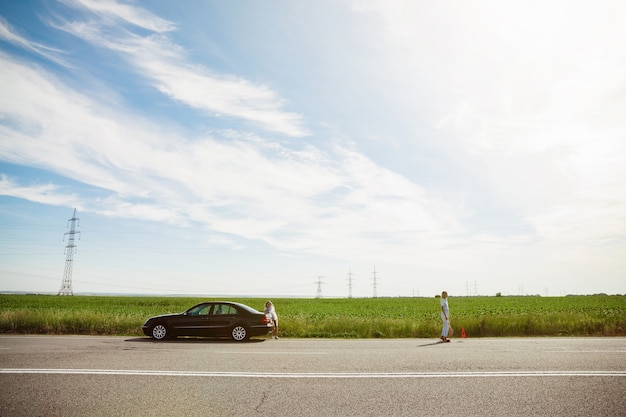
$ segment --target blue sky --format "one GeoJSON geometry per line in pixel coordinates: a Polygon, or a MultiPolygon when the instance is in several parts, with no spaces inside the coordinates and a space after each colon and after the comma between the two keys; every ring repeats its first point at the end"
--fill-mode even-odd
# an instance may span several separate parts
{"type": "Polygon", "coordinates": [[[622,1],[478,2],[444,1],[192,1],[36,0],[0,3],[0,291],[58,292],[63,275],[66,222],[77,208],[81,233],[73,269],[73,292],[267,296],[314,296],[320,279],[324,296],[347,296],[350,272],[353,297],[372,297],[375,272],[378,296],[431,296],[445,290],[453,295],[626,293],[626,30],[623,25],[626,6],[622,1]]]}

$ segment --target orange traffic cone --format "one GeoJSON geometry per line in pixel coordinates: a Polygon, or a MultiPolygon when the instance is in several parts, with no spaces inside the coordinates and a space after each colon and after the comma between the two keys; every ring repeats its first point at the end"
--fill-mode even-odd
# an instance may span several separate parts
{"type": "Polygon", "coordinates": [[[461,338],[466,338],[467,336],[466,337],[466,333],[463,326],[462,329],[461,338]]]}

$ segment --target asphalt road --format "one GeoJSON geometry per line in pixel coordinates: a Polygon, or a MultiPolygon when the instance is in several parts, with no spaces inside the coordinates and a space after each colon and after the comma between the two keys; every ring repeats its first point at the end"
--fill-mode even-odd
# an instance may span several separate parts
{"type": "Polygon", "coordinates": [[[454,339],[452,343],[441,344],[432,339],[355,340],[304,339],[256,340],[248,343],[195,339],[155,342],[146,338],[0,335],[0,416],[285,416],[569,416],[626,416],[626,338],[454,339]]]}

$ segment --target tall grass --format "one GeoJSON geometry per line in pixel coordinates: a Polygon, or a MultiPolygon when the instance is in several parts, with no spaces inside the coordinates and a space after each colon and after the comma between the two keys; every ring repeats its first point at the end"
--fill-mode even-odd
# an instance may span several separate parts
{"type": "MultiPolygon", "coordinates": [[[[451,324],[457,330],[465,329],[466,334],[473,336],[534,336],[601,335],[605,336],[626,335],[626,296],[571,296],[567,297],[476,297],[450,298],[451,324]]],[[[281,320],[281,331],[301,337],[438,337],[441,330],[441,323],[438,300],[421,298],[309,300],[274,300],[277,307],[289,320],[281,320]]]]}
{"type": "MultiPolygon", "coordinates": [[[[465,297],[449,299],[452,326],[459,332],[463,328],[469,337],[506,336],[626,336],[626,296],[592,296],[544,297],[465,297]]],[[[80,296],[66,297],[35,295],[0,295],[0,333],[111,335],[140,335],[143,322],[150,316],[183,311],[205,299],[177,297],[126,297],[80,296]]],[[[273,299],[279,316],[280,332],[283,337],[368,338],[438,337],[441,329],[438,298],[319,299],[273,299]]],[[[232,299],[260,310],[264,307],[264,298],[232,299]]]]}

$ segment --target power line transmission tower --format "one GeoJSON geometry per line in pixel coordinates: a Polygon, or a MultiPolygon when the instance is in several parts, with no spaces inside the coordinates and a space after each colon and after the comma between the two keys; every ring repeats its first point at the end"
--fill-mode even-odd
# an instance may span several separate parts
{"type": "Polygon", "coordinates": [[[66,258],[63,279],[58,295],[73,295],[72,283],[73,256],[76,251],[75,238],[76,234],[80,235],[80,231],[76,231],[76,226],[78,226],[79,220],[76,216],[76,209],[74,209],[72,218],[68,220],[68,226],[70,227],[70,231],[65,233],[63,240],[65,240],[65,236],[69,235],[67,244],[65,248],[66,258]]]}
{"type": "Polygon", "coordinates": [[[348,278],[348,282],[349,294],[348,298],[352,298],[352,279],[353,273],[351,272],[351,268],[349,269],[348,278]]]}
{"type": "Polygon", "coordinates": [[[323,298],[322,289],[321,285],[322,285],[323,281],[322,283],[321,278],[323,278],[323,276],[318,276],[318,280],[316,282],[317,285],[316,298],[323,298]]]}
{"type": "Polygon", "coordinates": [[[373,298],[377,298],[377,279],[376,272],[376,268],[374,265],[373,276],[373,298]]]}

